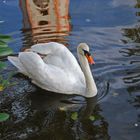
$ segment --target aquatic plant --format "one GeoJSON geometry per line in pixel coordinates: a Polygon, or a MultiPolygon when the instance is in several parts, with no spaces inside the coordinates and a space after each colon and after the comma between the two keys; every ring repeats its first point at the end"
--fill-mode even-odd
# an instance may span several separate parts
{"type": "MultiPolygon", "coordinates": [[[[71,115],[71,119],[74,121],[78,120],[78,116],[79,117],[77,112],[73,112],[71,115]]],[[[93,121],[97,120],[96,116],[92,115],[91,115],[87,118],[92,121],[93,121]]]]}
{"type": "MultiPolygon", "coordinates": [[[[0,34],[0,58],[4,57],[13,53],[12,49],[8,46],[8,42],[12,40],[12,38],[10,36],[6,35],[4,35],[0,34]]],[[[12,74],[11,72],[8,76],[8,77],[6,80],[1,74],[0,77],[0,92],[2,91],[9,86],[13,84],[9,84],[11,83],[9,82],[12,76],[12,74]]],[[[5,121],[9,118],[9,114],[2,112],[4,113],[0,113],[0,122],[4,122],[5,121]]],[[[4,68],[5,70],[6,64],[4,62],[0,61],[0,73],[4,68]]]]}
{"type": "Polygon", "coordinates": [[[1,74],[0,77],[0,91],[2,91],[7,88],[7,87],[12,86],[16,84],[15,82],[11,83],[10,84],[10,80],[14,74],[15,73],[10,73],[7,78],[6,80],[1,74]]]}
{"type": "MultiPolygon", "coordinates": [[[[4,35],[0,34],[0,58],[4,57],[13,53],[12,49],[8,46],[8,42],[12,40],[12,38],[10,36],[6,35],[4,35]]],[[[0,91],[2,91],[7,87],[12,84],[9,83],[9,79],[10,80],[12,74],[10,74],[6,80],[1,74],[0,77],[0,91]]],[[[0,71],[1,71],[6,68],[6,64],[4,62],[0,61],[0,71]]]]}
{"type": "Polygon", "coordinates": [[[3,122],[7,120],[7,118],[8,120],[10,116],[8,115],[10,114],[4,113],[0,113],[0,122],[3,122]]]}
{"type": "MultiPolygon", "coordinates": [[[[8,42],[12,40],[12,38],[10,36],[6,35],[4,35],[0,34],[0,58],[4,57],[13,53],[12,49],[8,46],[8,42]]],[[[6,67],[6,64],[4,62],[0,61],[0,70],[1,70],[6,67]]]]}
{"type": "Polygon", "coordinates": [[[78,113],[77,112],[73,112],[71,115],[71,119],[75,121],[76,120],[78,119],[78,113]]]}
{"type": "Polygon", "coordinates": [[[4,35],[0,34],[0,57],[6,56],[12,54],[13,53],[12,49],[8,46],[8,42],[12,40],[12,38],[10,36],[6,35],[4,35]]]}

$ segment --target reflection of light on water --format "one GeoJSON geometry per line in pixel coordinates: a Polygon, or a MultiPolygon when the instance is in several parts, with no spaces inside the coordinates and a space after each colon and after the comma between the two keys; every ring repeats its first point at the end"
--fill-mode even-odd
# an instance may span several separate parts
{"type": "Polygon", "coordinates": [[[97,98],[97,103],[100,103],[105,101],[108,97],[109,89],[110,89],[110,85],[109,81],[102,81],[102,79],[98,78],[100,79],[95,79],[98,91],[97,98]]]}
{"type": "Polygon", "coordinates": [[[3,3],[6,3],[6,0],[3,0],[3,3]]]}
{"type": "Polygon", "coordinates": [[[128,6],[133,7],[136,3],[136,1],[134,0],[112,0],[110,4],[114,7],[124,6],[128,6]]]}
{"type": "Polygon", "coordinates": [[[4,21],[0,21],[0,23],[4,23],[4,21]]]}
{"type": "Polygon", "coordinates": [[[88,18],[84,20],[87,22],[91,22],[91,19],[88,18]]]}

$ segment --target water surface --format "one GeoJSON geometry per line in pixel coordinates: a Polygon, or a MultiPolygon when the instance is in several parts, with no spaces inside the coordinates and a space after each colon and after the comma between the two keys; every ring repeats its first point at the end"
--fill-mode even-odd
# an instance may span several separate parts
{"type": "MultiPolygon", "coordinates": [[[[53,1],[49,1],[43,5],[39,5],[35,3],[35,9],[39,9],[40,15],[32,16],[31,10],[23,1],[13,0],[7,0],[3,1],[0,1],[0,32],[11,35],[14,39],[9,45],[16,52],[22,51],[30,46],[39,42],[43,42],[56,41],[65,44],[77,58],[76,47],[80,42],[86,42],[90,45],[90,50],[94,57],[96,64],[90,68],[95,79],[99,92],[98,91],[97,103],[95,98],[88,99],[78,96],[68,96],[46,92],[32,84],[29,79],[19,74],[15,75],[12,80],[17,82],[16,86],[8,88],[0,94],[0,110],[9,113],[11,116],[9,120],[0,125],[0,139],[5,140],[13,140],[17,139],[26,140],[87,140],[138,140],[140,136],[140,27],[139,22],[140,8],[140,2],[137,0],[129,0],[125,1],[119,0],[85,0],[70,0],[72,1],[62,0],[60,4],[53,1]],[[71,115],[74,111],[78,113],[78,117],[75,121],[71,119],[71,115]],[[92,122],[89,118],[90,115],[94,115],[96,120],[92,122]],[[49,6],[49,10],[56,9],[55,11],[50,12],[46,10],[49,6]],[[47,19],[48,14],[51,18],[47,19]]],[[[17,70],[8,62],[8,69],[2,74],[6,76],[9,72],[17,70]]]]}

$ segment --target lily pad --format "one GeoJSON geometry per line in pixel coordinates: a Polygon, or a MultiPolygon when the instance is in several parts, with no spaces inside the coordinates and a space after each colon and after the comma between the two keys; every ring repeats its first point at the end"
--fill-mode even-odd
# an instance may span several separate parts
{"type": "Polygon", "coordinates": [[[13,53],[12,49],[8,47],[0,47],[0,57],[7,56],[13,53]]]}
{"type": "Polygon", "coordinates": [[[92,121],[95,121],[95,116],[92,115],[88,118],[92,121]]]}
{"type": "Polygon", "coordinates": [[[72,113],[71,118],[73,120],[77,120],[78,118],[78,114],[79,113],[76,112],[72,113]]]}
{"type": "Polygon", "coordinates": [[[0,34],[0,40],[4,42],[8,42],[12,40],[11,36],[5,35],[0,34]]]}
{"type": "Polygon", "coordinates": [[[1,83],[0,85],[0,91],[3,91],[5,89],[3,85],[1,83]]]}
{"type": "Polygon", "coordinates": [[[8,47],[7,43],[3,41],[0,40],[0,47],[8,47]]]}
{"type": "Polygon", "coordinates": [[[8,115],[10,114],[4,113],[0,113],[0,122],[3,122],[7,120],[7,118],[8,120],[10,116],[8,115]]]}

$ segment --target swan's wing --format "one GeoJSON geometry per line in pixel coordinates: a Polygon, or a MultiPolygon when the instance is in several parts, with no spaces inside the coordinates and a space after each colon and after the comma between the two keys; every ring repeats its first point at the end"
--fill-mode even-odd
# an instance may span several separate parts
{"type": "Polygon", "coordinates": [[[8,56],[8,60],[16,67],[18,68],[19,72],[23,73],[24,75],[28,75],[27,71],[26,70],[23,66],[18,57],[10,56],[8,56]]]}
{"type": "Polygon", "coordinates": [[[69,94],[75,93],[79,94],[83,92],[85,90],[85,86],[81,80],[82,79],[78,78],[73,72],[64,71],[66,70],[60,68],[53,65],[46,65],[47,78],[45,80],[44,86],[47,82],[47,86],[49,87],[49,90],[62,93],[69,94]]]}
{"type": "Polygon", "coordinates": [[[24,68],[27,72],[29,77],[33,79],[39,80],[40,81],[43,77],[43,72],[45,65],[43,61],[39,55],[35,53],[31,52],[20,52],[19,55],[19,60],[23,66],[24,68]]]}
{"type": "Polygon", "coordinates": [[[64,69],[72,66],[73,64],[73,55],[71,55],[71,52],[62,44],[54,42],[49,42],[51,43],[42,43],[36,44],[31,47],[31,51],[34,52],[44,55],[45,55],[47,56],[43,58],[45,59],[43,59],[45,63],[54,65],[64,69]]]}
{"type": "Polygon", "coordinates": [[[43,58],[43,61],[47,64],[51,64],[59,67],[65,69],[69,69],[69,67],[71,67],[74,63],[75,60],[73,60],[73,56],[74,57],[68,49],[62,44],[54,42],[49,42],[51,43],[42,43],[36,44],[31,47],[31,51],[34,52],[44,55],[45,55],[47,56],[43,58]]]}
{"type": "Polygon", "coordinates": [[[49,42],[51,43],[42,43],[36,44],[31,47],[31,51],[41,54],[45,55],[47,56],[43,58],[45,59],[43,59],[45,63],[54,65],[64,69],[68,69],[75,67],[79,67],[78,69],[80,68],[78,63],[77,62],[77,61],[73,55],[69,50],[69,49],[62,44],[54,42],[49,42]]]}
{"type": "Polygon", "coordinates": [[[37,52],[41,54],[47,54],[46,57],[45,56],[43,60],[46,64],[51,65],[52,65],[71,73],[84,84],[85,84],[85,78],[83,73],[76,59],[73,55],[69,50],[69,49],[62,44],[54,42],[49,42],[51,43],[42,43],[34,45],[31,48],[31,50],[37,52]]]}
{"type": "Polygon", "coordinates": [[[80,92],[82,92],[84,88],[84,85],[79,80],[73,73],[66,71],[65,70],[50,64],[45,64],[39,55],[35,53],[31,52],[23,52],[19,54],[19,59],[26,70],[30,78],[32,79],[34,83],[44,89],[56,92],[64,93],[69,94],[80,92]]]}
{"type": "Polygon", "coordinates": [[[63,45],[62,47],[61,44],[60,43],[57,47],[60,49],[53,50],[53,52],[49,54],[45,57],[44,56],[43,61],[47,64],[53,65],[59,68],[64,69],[64,70],[69,72],[72,73],[74,73],[72,74],[76,76],[74,77],[80,78],[80,82],[81,80],[84,84],[85,82],[85,78],[80,66],[77,61],[73,54],[70,52],[68,48],[63,45]],[[60,45],[61,47],[59,47],[60,45]]]}
{"type": "Polygon", "coordinates": [[[48,43],[39,43],[32,46],[31,47],[31,51],[36,52],[38,53],[47,55],[48,54],[54,54],[56,51],[57,53],[64,48],[66,47],[62,44],[55,42],[50,42],[48,43]]]}
{"type": "Polygon", "coordinates": [[[47,43],[42,43],[36,44],[31,47],[31,51],[36,52],[40,54],[46,55],[47,56],[43,58],[43,60],[46,64],[50,64],[63,69],[71,71],[74,69],[74,72],[77,74],[83,75],[80,67],[76,59],[73,55],[69,50],[69,49],[62,44],[55,42],[51,42],[47,43]]]}
{"type": "MultiPolygon", "coordinates": [[[[63,71],[62,74],[62,75],[61,79],[65,79],[64,80],[66,79],[62,77],[66,77],[67,81],[63,81],[67,83],[72,83],[72,81],[74,85],[75,83],[75,87],[79,88],[83,86],[81,85],[86,85],[85,82],[85,77],[77,61],[73,55],[67,51],[64,51],[61,56],[56,54],[57,55],[50,55],[45,58],[45,60],[43,60],[48,66],[53,67],[52,70],[51,69],[52,74],[53,68],[55,69],[55,68],[59,69],[63,71]],[[69,80],[71,81],[68,82],[68,80],[69,80]],[[65,75],[66,74],[68,75],[65,75]]],[[[67,89],[70,88],[70,87],[67,87],[67,89]]],[[[69,86],[71,84],[67,85],[69,86]]],[[[74,87],[73,84],[72,87],[74,87]]],[[[55,73],[57,74],[57,72],[55,73]]],[[[55,76],[57,77],[57,75],[55,76]]]]}

